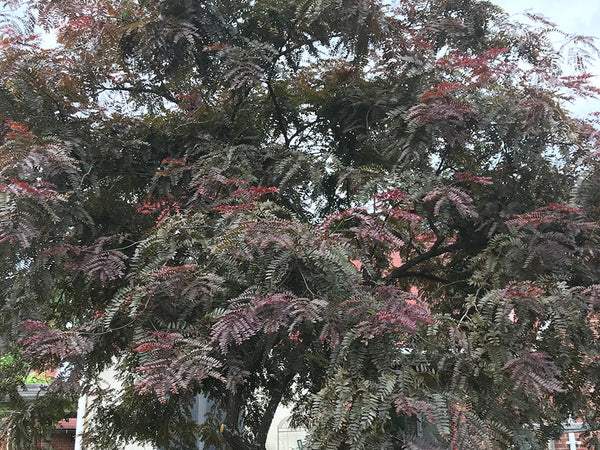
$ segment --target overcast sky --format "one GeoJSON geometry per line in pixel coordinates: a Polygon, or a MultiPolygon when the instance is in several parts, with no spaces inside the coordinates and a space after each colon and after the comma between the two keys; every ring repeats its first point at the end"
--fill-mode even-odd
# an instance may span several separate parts
{"type": "Polygon", "coordinates": [[[560,25],[562,29],[568,32],[596,36],[600,36],[600,2],[597,0],[490,0],[494,3],[500,6],[506,11],[511,14],[518,14],[528,11],[540,13],[554,22],[560,25]]]}
{"type": "MultiPolygon", "coordinates": [[[[518,15],[528,12],[541,14],[556,24],[563,30],[567,32],[590,36],[600,37],[600,0],[489,0],[501,7],[517,21],[522,20],[518,15]]],[[[588,113],[600,111],[600,100],[592,101],[578,101],[573,105],[569,107],[577,116],[584,116],[588,113]]],[[[596,83],[600,87],[600,60],[595,65],[591,70],[593,74],[597,76],[596,83]]],[[[596,44],[600,46],[600,41],[596,44]]]]}

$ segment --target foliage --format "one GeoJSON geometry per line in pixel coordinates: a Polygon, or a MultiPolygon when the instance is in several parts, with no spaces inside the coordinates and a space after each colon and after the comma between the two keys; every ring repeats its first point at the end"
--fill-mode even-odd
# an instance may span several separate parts
{"type": "Polygon", "coordinates": [[[422,448],[543,448],[570,417],[580,418],[592,431],[599,427],[598,315],[600,308],[598,232],[600,152],[597,118],[576,119],[564,108],[567,101],[598,96],[586,66],[597,51],[591,38],[563,33],[541,16],[530,15],[517,24],[491,3],[478,0],[397,1],[393,6],[363,0],[332,1],[32,0],[27,5],[40,28],[57,33],[58,45],[44,49],[31,20],[0,16],[6,24],[0,28],[0,247],[2,303],[0,351],[14,359],[0,363],[0,390],[11,409],[3,426],[19,448],[30,449],[79,393],[94,394],[94,419],[86,433],[89,447],[118,448],[132,439],[172,448],[188,448],[198,438],[218,448],[262,449],[278,404],[294,404],[294,423],[309,430],[308,447],[325,449],[422,448]],[[27,405],[17,391],[29,369],[42,370],[61,367],[46,395],[27,405]],[[191,426],[190,406],[198,393],[210,399],[213,410],[204,424],[191,426]],[[102,373],[114,370],[124,390],[106,389],[102,373]],[[563,42],[562,51],[551,46],[557,35],[563,42]]]}

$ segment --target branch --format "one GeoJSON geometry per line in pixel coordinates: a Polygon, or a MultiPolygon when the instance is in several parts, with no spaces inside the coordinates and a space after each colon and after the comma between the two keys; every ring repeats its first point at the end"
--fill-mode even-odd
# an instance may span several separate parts
{"type": "Polygon", "coordinates": [[[401,266],[393,270],[386,278],[386,284],[390,284],[395,279],[408,276],[407,274],[409,269],[420,263],[449,252],[464,248],[463,244],[456,243],[442,247],[441,244],[442,240],[438,239],[429,250],[411,259],[401,266]]]}
{"type": "Polygon", "coordinates": [[[286,37],[285,41],[279,46],[278,52],[273,61],[267,77],[266,83],[268,90],[268,92],[273,104],[276,117],[276,121],[279,128],[284,139],[286,146],[289,147],[291,141],[288,135],[287,127],[283,116],[283,112],[272,87],[272,80],[277,66],[277,62],[281,56],[285,56],[285,52],[283,49],[289,41],[289,37],[286,37]]]}
{"type": "Polygon", "coordinates": [[[232,449],[241,450],[263,450],[260,446],[249,442],[237,432],[230,430],[227,426],[223,426],[222,430],[222,434],[225,439],[226,443],[230,445],[232,449]]]}
{"type": "Polygon", "coordinates": [[[395,278],[406,278],[410,277],[421,278],[442,283],[448,283],[448,280],[429,273],[422,271],[406,271],[396,275],[395,278]]]}
{"type": "Polygon", "coordinates": [[[169,92],[168,91],[154,88],[134,86],[130,87],[120,87],[116,86],[112,87],[108,87],[104,86],[101,90],[96,91],[94,95],[96,96],[101,93],[107,91],[128,92],[136,94],[147,93],[157,95],[173,103],[178,103],[178,99],[169,92]]]}
{"type": "Polygon", "coordinates": [[[30,74],[28,77],[31,83],[34,87],[36,89],[40,92],[56,106],[60,116],[64,119],[64,114],[62,109],[64,105],[60,103],[56,97],[53,96],[51,92],[47,89],[41,83],[37,83],[38,81],[34,75],[30,74]]]}
{"type": "Polygon", "coordinates": [[[302,126],[297,126],[295,131],[290,138],[290,142],[297,138],[299,138],[296,144],[297,145],[309,139],[313,136],[310,132],[303,136],[301,134],[313,127],[321,123],[325,122],[325,118],[318,118],[313,121],[302,126]]]}
{"type": "Polygon", "coordinates": [[[266,81],[268,92],[273,104],[276,117],[277,124],[282,134],[285,141],[286,146],[289,147],[290,145],[290,139],[288,135],[287,127],[285,123],[281,107],[276,97],[271,84],[271,79],[266,81]]]}
{"type": "Polygon", "coordinates": [[[290,373],[284,376],[275,390],[264,411],[262,421],[256,433],[256,441],[261,446],[265,446],[269,429],[273,421],[276,410],[280,403],[286,390],[294,379],[295,373],[290,373]]]}

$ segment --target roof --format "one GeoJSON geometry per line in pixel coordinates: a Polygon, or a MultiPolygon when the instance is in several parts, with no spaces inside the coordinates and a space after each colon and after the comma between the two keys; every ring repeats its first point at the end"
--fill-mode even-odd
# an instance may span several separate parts
{"type": "Polygon", "coordinates": [[[58,428],[68,430],[76,430],[77,420],[76,418],[68,418],[66,419],[60,420],[58,423],[58,428]]]}

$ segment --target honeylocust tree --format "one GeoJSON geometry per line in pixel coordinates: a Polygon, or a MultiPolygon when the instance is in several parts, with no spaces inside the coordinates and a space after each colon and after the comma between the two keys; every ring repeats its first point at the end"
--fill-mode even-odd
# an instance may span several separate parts
{"type": "Polygon", "coordinates": [[[278,404],[294,405],[293,424],[308,429],[307,447],[329,449],[420,448],[543,448],[570,417],[582,420],[591,431],[598,427],[598,315],[599,137],[595,118],[574,118],[565,107],[570,100],[599,95],[586,68],[597,51],[591,39],[563,33],[543,17],[530,15],[515,24],[493,3],[475,0],[400,1],[388,6],[372,0],[317,1],[34,0],[28,2],[29,20],[5,14],[2,30],[0,98],[0,249],[2,297],[0,387],[8,402],[2,429],[18,448],[33,446],[79,394],[93,394],[85,445],[109,450],[134,439],[172,448],[192,448],[198,439],[217,448],[262,449],[278,404]],[[59,368],[45,395],[27,404],[17,391],[28,371],[59,368]],[[190,408],[199,393],[213,408],[200,423],[192,423],[190,408]],[[107,389],[100,374],[113,369],[124,389],[107,389]],[[56,45],[44,45],[39,29],[56,37],[56,45]]]}

